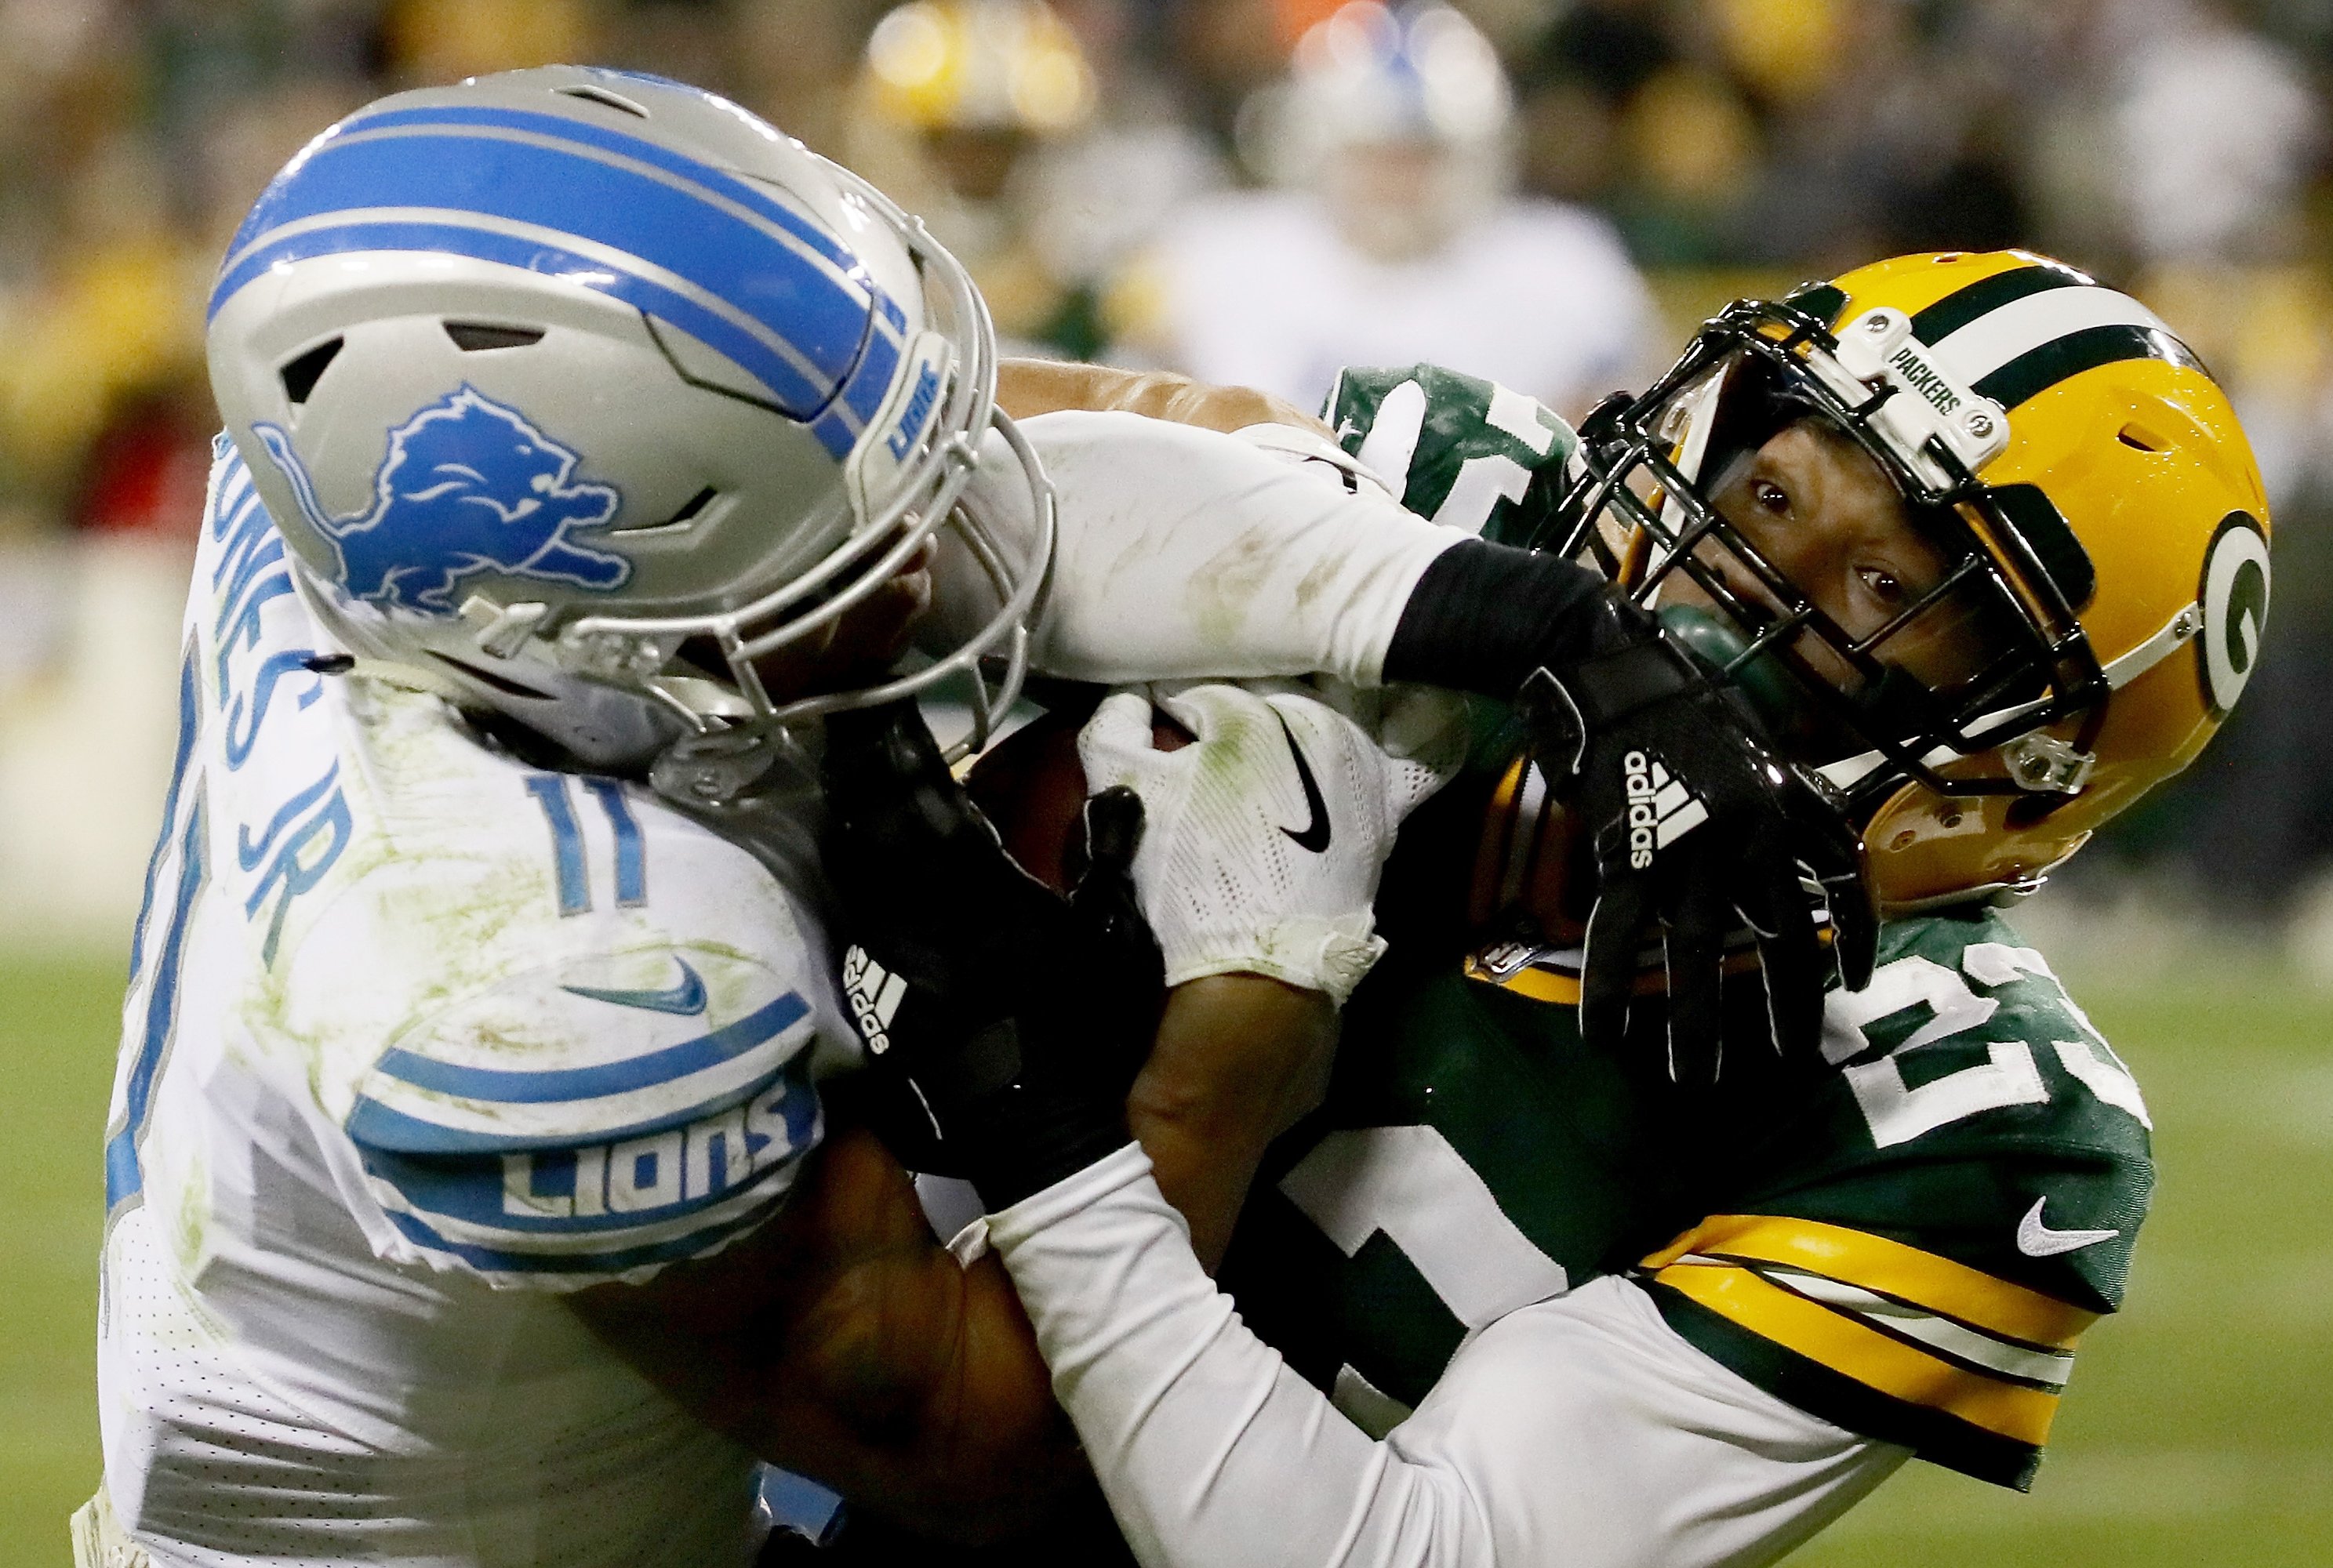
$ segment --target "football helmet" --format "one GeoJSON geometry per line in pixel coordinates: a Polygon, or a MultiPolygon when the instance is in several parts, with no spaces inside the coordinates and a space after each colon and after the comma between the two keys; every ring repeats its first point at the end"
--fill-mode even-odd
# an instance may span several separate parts
{"type": "Polygon", "coordinates": [[[1728,675],[1803,759],[1819,764],[1862,837],[1869,886],[1885,914],[2031,890],[2107,819],[2194,759],[2241,694],[2257,657],[2268,605],[2270,521],[2261,478],[2228,400],[2192,351],[2146,306],[2056,261],[2013,252],[1911,255],[1870,265],[1774,301],[1739,301],[1705,325],[1674,367],[1644,396],[1611,398],[1584,420],[1573,487],[1540,542],[1598,558],[1620,584],[1728,675]],[[1942,568],[1878,625],[1847,629],[1713,498],[1765,442],[1809,418],[1862,450],[1893,486],[1942,568]],[[1912,655],[1942,631],[1967,652],[1947,667],[1912,655]],[[1664,588],[1683,578],[1695,588],[1662,607],[1664,588]]]}
{"type": "Polygon", "coordinates": [[[1034,453],[994,404],[996,350],[985,308],[964,269],[883,195],[733,103],[668,80],[552,66],[391,95],[326,129],[275,177],[231,243],[209,300],[208,353],[217,403],[319,617],[355,654],[410,667],[465,703],[504,711],[592,767],[640,767],[681,736],[782,732],[814,715],[961,680],[974,700],[976,745],[1017,686],[1052,553],[1052,497],[1034,453]],[[787,700],[764,689],[755,662],[828,629],[946,531],[988,578],[998,608],[970,638],[877,687],[787,700]],[[1002,689],[991,691],[979,661],[1002,655],[1002,689]],[[981,466],[1003,470],[1003,482],[966,488],[981,466]]]}
{"type": "Polygon", "coordinates": [[[1075,35],[1042,0],[912,0],[885,14],[870,35],[867,50],[868,83],[876,109],[895,123],[921,129],[1018,130],[1046,137],[1071,131],[1090,117],[1097,99],[1093,75],[1075,35]]]}
{"type": "Polygon", "coordinates": [[[1281,183],[1317,187],[1342,225],[1365,249],[1391,258],[1431,252],[1494,206],[1510,183],[1514,139],[1512,92],[1491,43],[1460,12],[1444,4],[1416,4],[1393,11],[1370,0],[1355,0],[1306,32],[1292,54],[1290,77],[1276,103],[1276,135],[1267,132],[1264,159],[1281,183]]]}

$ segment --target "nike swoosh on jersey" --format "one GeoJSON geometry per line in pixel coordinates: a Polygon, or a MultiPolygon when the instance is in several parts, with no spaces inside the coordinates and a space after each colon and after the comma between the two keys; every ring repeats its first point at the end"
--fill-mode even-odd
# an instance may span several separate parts
{"type": "Polygon", "coordinates": [[[1282,827],[1280,830],[1303,849],[1317,854],[1325,852],[1331,840],[1331,828],[1323,797],[1307,760],[1284,717],[1276,713],[1295,764],[1310,817],[1307,826],[1301,831],[1282,827]]]}
{"type": "Polygon", "coordinates": [[[708,998],[703,980],[684,959],[677,961],[683,977],[680,984],[662,990],[600,989],[569,984],[561,989],[576,995],[617,1005],[683,1016],[701,1014],[706,1010],[708,998]]]}
{"type": "Polygon", "coordinates": [[[2059,1255],[2088,1247],[2118,1237],[2119,1229],[2054,1229],[2044,1224],[2043,1212],[2047,1199],[2037,1200],[2020,1223],[2015,1241],[2021,1253],[2037,1257],[2059,1255]]]}

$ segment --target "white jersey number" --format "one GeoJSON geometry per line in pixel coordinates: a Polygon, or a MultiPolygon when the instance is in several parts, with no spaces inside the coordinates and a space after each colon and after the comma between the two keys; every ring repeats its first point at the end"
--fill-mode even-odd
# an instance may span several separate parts
{"type": "MultiPolygon", "coordinates": [[[[1990,988],[2010,984],[2022,975],[2055,980],[2044,959],[2034,949],[1990,942],[1971,944],[1963,954],[1961,974],[1915,955],[1882,966],[1863,991],[1832,993],[1825,1010],[1823,1049],[1829,1061],[1845,1062],[1872,1048],[1866,1027],[1921,1003],[1933,1016],[1886,1056],[1841,1068],[1878,1148],[1899,1144],[1982,1112],[2044,1102],[2050,1097],[2030,1043],[2011,1040],[1986,1042],[1987,1059],[1913,1087],[1899,1065],[1907,1055],[1924,1047],[1954,1038],[1990,1020],[2001,1003],[1971,989],[1969,978],[1990,988]]],[[[2087,1038],[2050,1042],[2061,1066],[2101,1100],[2152,1127],[2134,1079],[2069,999],[2065,1004],[2087,1038]]]]}

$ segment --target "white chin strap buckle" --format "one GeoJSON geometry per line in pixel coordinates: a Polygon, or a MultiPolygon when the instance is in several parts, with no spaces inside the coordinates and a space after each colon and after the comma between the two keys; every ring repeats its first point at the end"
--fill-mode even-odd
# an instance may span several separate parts
{"type": "Polygon", "coordinates": [[[459,607],[459,616],[473,630],[476,643],[483,651],[497,659],[515,658],[549,613],[549,605],[536,602],[524,602],[504,607],[475,594],[469,596],[459,607]]]}
{"type": "Polygon", "coordinates": [[[2044,732],[2034,732],[2003,744],[2000,751],[2011,779],[2021,789],[2040,793],[2076,794],[2084,787],[2096,763],[2095,755],[2044,732]]]}

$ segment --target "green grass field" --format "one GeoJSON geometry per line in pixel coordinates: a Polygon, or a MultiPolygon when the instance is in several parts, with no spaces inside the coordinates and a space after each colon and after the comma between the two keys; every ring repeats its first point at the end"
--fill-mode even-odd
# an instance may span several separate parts
{"type": "Polygon", "coordinates": [[[120,961],[28,961],[0,955],[0,1103],[21,1132],[0,1151],[0,1209],[9,1217],[0,1234],[0,1565],[48,1568],[71,1562],[63,1519],[93,1490],[99,1472],[94,1386],[95,1271],[102,1214],[101,1143],[123,982],[120,961]]]}
{"type": "MultiPolygon", "coordinates": [[[[1792,1561],[1801,1568],[2030,1565],[2067,1568],[2321,1568],[2333,1555],[2333,998],[2304,991],[2268,970],[2202,964],[2150,988],[2076,981],[2076,990],[2147,1086],[2163,1184],[2137,1257],[2130,1310],[2090,1334],[2036,1492],[2023,1498],[1917,1465],[1792,1561]]],[[[0,1094],[17,1132],[0,1162],[0,1568],[66,1563],[63,1518],[92,1488],[98,1473],[92,1387],[93,1279],[101,1199],[98,1155],[117,1024],[119,969],[105,963],[0,959],[0,1094]]]]}

